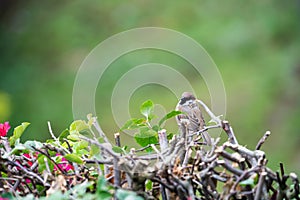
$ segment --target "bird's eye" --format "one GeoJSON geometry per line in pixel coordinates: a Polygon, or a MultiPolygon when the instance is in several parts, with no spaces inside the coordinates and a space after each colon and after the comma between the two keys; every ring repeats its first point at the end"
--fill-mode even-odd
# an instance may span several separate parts
{"type": "Polygon", "coordinates": [[[181,105],[185,103],[186,101],[186,97],[185,99],[184,97],[180,99],[180,103],[181,105]]]}

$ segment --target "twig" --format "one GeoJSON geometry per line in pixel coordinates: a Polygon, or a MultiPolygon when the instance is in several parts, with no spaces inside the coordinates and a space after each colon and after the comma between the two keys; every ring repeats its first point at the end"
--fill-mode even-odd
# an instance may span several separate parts
{"type": "Polygon", "coordinates": [[[207,113],[216,124],[221,124],[221,121],[219,117],[215,116],[213,112],[209,109],[207,105],[202,102],[201,100],[197,99],[197,102],[204,108],[207,113]]]}
{"type": "Polygon", "coordinates": [[[182,167],[186,167],[187,166],[190,155],[190,145],[186,147],[188,148],[185,150],[185,153],[184,158],[182,163],[182,167]]]}
{"type": "Polygon", "coordinates": [[[271,132],[270,131],[266,131],[266,132],[263,137],[259,140],[258,144],[257,144],[255,149],[258,150],[260,149],[263,144],[264,144],[266,140],[271,134],[271,132]]]}
{"type": "Polygon", "coordinates": [[[94,124],[93,124],[95,128],[99,134],[100,137],[103,138],[106,143],[110,143],[108,139],[102,130],[97,120],[96,120],[94,124]]]}
{"type": "Polygon", "coordinates": [[[158,154],[147,154],[149,155],[145,155],[132,157],[133,160],[157,160],[158,158],[158,154]]]}
{"type": "Polygon", "coordinates": [[[245,158],[242,157],[240,158],[235,157],[231,154],[223,150],[220,149],[222,148],[219,148],[215,150],[215,154],[216,153],[223,157],[224,158],[229,160],[233,162],[240,163],[245,161],[245,158]]]}
{"type": "Polygon", "coordinates": [[[167,151],[168,145],[167,133],[165,129],[161,129],[163,130],[158,131],[158,135],[159,141],[161,152],[164,152],[166,149],[167,151]]]}
{"type": "Polygon", "coordinates": [[[161,153],[156,147],[154,144],[151,144],[151,146],[153,149],[161,159],[165,164],[166,162],[166,161],[162,154],[161,153]]]}
{"type": "Polygon", "coordinates": [[[121,147],[120,136],[120,134],[119,133],[115,133],[114,135],[116,146],[121,147]]]}
{"type": "MultiPolygon", "coordinates": [[[[120,186],[121,182],[121,173],[119,169],[118,163],[118,159],[116,158],[115,157],[113,161],[114,171],[114,187],[117,188],[120,186]]],[[[120,136],[119,132],[114,134],[116,146],[121,147],[120,136]]]]}
{"type": "Polygon", "coordinates": [[[238,144],[237,140],[234,134],[232,127],[230,126],[228,121],[223,121],[221,122],[223,130],[227,133],[229,141],[233,144],[238,144]]]}
{"type": "Polygon", "coordinates": [[[280,167],[281,177],[283,178],[285,175],[283,163],[280,162],[280,167]]]}
{"type": "Polygon", "coordinates": [[[63,138],[63,141],[66,142],[66,143],[68,147],[68,150],[71,154],[73,151],[69,142],[66,138],[63,138]]]}
{"type": "Polygon", "coordinates": [[[21,182],[21,180],[19,179],[17,179],[13,187],[13,190],[16,191],[21,182]]]}
{"type": "Polygon", "coordinates": [[[36,174],[30,171],[29,171],[24,167],[18,163],[11,161],[7,161],[10,163],[13,165],[14,165],[19,168],[23,171],[30,176],[34,177],[38,180],[44,185],[46,186],[50,186],[49,184],[44,182],[43,179],[36,174]]]}
{"type": "Polygon", "coordinates": [[[49,165],[47,157],[44,157],[44,160],[46,167],[47,172],[52,175],[49,165]]]}
{"type": "Polygon", "coordinates": [[[264,196],[266,195],[262,194],[262,192],[264,185],[265,178],[267,175],[267,173],[266,172],[262,172],[260,175],[259,180],[257,186],[256,193],[255,191],[255,196],[254,200],[266,200],[266,198],[264,196]]]}
{"type": "Polygon", "coordinates": [[[160,188],[162,199],[163,200],[168,200],[168,199],[164,185],[160,184],[160,188]]]}
{"type": "Polygon", "coordinates": [[[119,159],[119,155],[112,151],[112,149],[108,148],[104,145],[98,142],[84,136],[81,136],[80,134],[79,138],[86,141],[99,147],[115,158],[119,159]]]}
{"type": "MultiPolygon", "coordinates": [[[[151,144],[148,144],[148,145],[139,149],[136,149],[135,152],[140,152],[145,150],[149,148],[151,148],[151,144]]],[[[159,143],[155,143],[157,144],[153,144],[155,145],[159,145],[159,143]]]]}
{"type": "Polygon", "coordinates": [[[257,164],[257,156],[258,156],[255,151],[252,151],[245,147],[240,145],[234,144],[227,142],[226,141],[223,145],[224,147],[228,147],[233,150],[241,154],[243,158],[244,156],[249,163],[250,161],[251,166],[256,166],[257,164]]]}
{"type": "Polygon", "coordinates": [[[294,173],[290,173],[290,176],[294,184],[294,198],[297,200],[299,200],[300,199],[299,196],[300,191],[299,190],[299,181],[297,175],[294,173]]]}
{"type": "Polygon", "coordinates": [[[51,136],[55,142],[55,144],[59,146],[62,150],[69,154],[71,153],[68,149],[64,148],[60,143],[59,140],[54,134],[51,127],[50,121],[46,122],[48,123],[48,126],[49,132],[51,136]]]}
{"type": "MultiPolygon", "coordinates": [[[[87,141],[89,145],[85,150],[89,151],[95,146],[101,149],[100,155],[96,155],[91,158],[87,155],[81,155],[84,164],[73,164],[75,173],[69,173],[61,167],[64,163],[56,163],[51,156],[57,153],[64,155],[71,152],[76,142],[70,142],[64,138],[64,143],[54,135],[50,122],[48,122],[49,133],[55,142],[50,144],[44,143],[41,148],[32,147],[35,151],[45,155],[44,161],[47,169],[41,174],[37,171],[38,162],[36,158],[30,160],[26,157],[8,153],[4,144],[0,150],[0,192],[10,192],[17,196],[19,192],[24,196],[30,192],[38,198],[50,187],[50,183],[53,179],[54,173],[50,171],[50,161],[56,166],[68,184],[68,189],[72,189],[74,185],[86,180],[95,182],[97,177],[104,176],[108,184],[113,185],[115,189],[121,189],[131,190],[148,199],[160,198],[164,200],[179,199],[211,200],[216,199],[222,200],[237,199],[259,200],[276,199],[294,199],[299,200],[299,181],[297,175],[293,173],[286,175],[282,163],[280,163],[280,170],[276,173],[266,167],[267,161],[265,153],[259,150],[271,133],[267,131],[257,144],[255,150],[239,145],[233,130],[228,121],[223,121],[214,115],[202,101],[197,100],[216,124],[205,127],[197,132],[188,134],[187,121],[182,121],[179,125],[181,135],[174,135],[171,141],[167,140],[166,130],[158,131],[159,144],[150,144],[138,150],[131,148],[130,153],[118,153],[114,152],[111,145],[97,122],[93,121],[94,127],[89,127],[92,134],[91,139],[79,134],[80,141],[87,141]],[[208,153],[202,143],[198,142],[198,137],[192,137],[213,128],[222,128],[228,136],[228,141],[223,144],[219,144],[220,138],[215,139],[208,153]],[[239,184],[240,182],[259,175],[259,181],[253,189],[248,185],[239,184]],[[154,184],[159,184],[160,192],[157,185],[145,191],[146,180],[151,180],[154,184]],[[137,152],[146,150],[151,147],[155,152],[151,154],[137,155],[137,152]],[[97,138],[95,128],[107,143],[100,143],[97,138]],[[289,178],[294,183],[293,189],[288,187],[289,178]],[[222,194],[220,190],[220,181],[223,186],[222,194]],[[103,174],[102,164],[107,171],[103,174]],[[41,190],[37,190],[41,185],[45,187],[41,190]],[[2,175],[12,177],[3,179],[2,175]],[[30,184],[26,183],[26,179],[31,180],[30,184]],[[126,176],[126,181],[123,176],[124,172],[126,176]],[[7,159],[2,156],[6,155],[7,159]]],[[[121,147],[120,133],[115,133],[115,145],[121,147]]],[[[96,188],[92,187],[86,192],[95,192],[96,188]]],[[[31,148],[29,155],[34,155],[31,148]]],[[[77,199],[74,194],[70,199],[77,199]]],[[[1,145],[4,141],[1,136],[1,145]]],[[[7,139],[5,144],[9,145],[7,139]]]]}
{"type": "Polygon", "coordinates": [[[157,182],[162,185],[166,188],[171,191],[174,191],[174,186],[163,182],[160,177],[153,177],[149,179],[153,182],[157,182]]]}
{"type": "Polygon", "coordinates": [[[8,153],[11,152],[12,149],[11,148],[9,144],[9,140],[8,142],[7,137],[4,137],[0,136],[0,145],[2,143],[4,147],[6,152],[8,153]]]}
{"type": "Polygon", "coordinates": [[[57,137],[55,136],[52,130],[51,126],[50,121],[47,122],[48,126],[49,132],[51,136],[54,140],[54,141],[58,141],[57,137]]]}
{"type": "MultiPolygon", "coordinates": [[[[48,153],[43,152],[43,151],[38,149],[34,147],[32,147],[34,150],[44,155],[58,168],[60,172],[64,174],[66,176],[68,176],[68,174],[68,173],[64,172],[66,171],[62,169],[59,164],[58,164],[51,158],[52,157],[48,155],[48,153]]],[[[71,176],[73,175],[70,174],[69,176],[71,176]]]]}
{"type": "Polygon", "coordinates": [[[188,137],[196,135],[200,135],[199,134],[204,132],[210,129],[220,128],[222,126],[219,124],[215,124],[217,125],[206,126],[202,129],[198,131],[188,135],[188,137]]]}
{"type": "Polygon", "coordinates": [[[235,168],[230,165],[223,160],[220,160],[216,162],[218,163],[218,164],[222,166],[226,169],[233,173],[234,174],[238,176],[242,175],[243,173],[243,171],[237,168],[235,168]]]}
{"type": "Polygon", "coordinates": [[[113,163],[114,163],[113,167],[114,165],[114,184],[115,188],[118,188],[120,185],[121,181],[120,178],[121,180],[120,174],[121,176],[118,164],[118,159],[116,158],[115,157],[113,163]]]}
{"type": "Polygon", "coordinates": [[[99,160],[94,158],[93,160],[89,159],[83,159],[83,161],[87,164],[113,164],[113,161],[109,159],[105,160],[99,160]]]}

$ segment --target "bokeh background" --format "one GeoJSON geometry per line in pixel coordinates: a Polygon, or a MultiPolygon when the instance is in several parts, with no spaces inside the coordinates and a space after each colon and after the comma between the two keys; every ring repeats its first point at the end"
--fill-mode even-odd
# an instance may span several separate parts
{"type": "MultiPolygon", "coordinates": [[[[49,136],[47,128],[47,120],[51,121],[55,133],[59,134],[73,121],[72,108],[72,90],[77,70],[84,59],[98,43],[115,34],[135,27],[156,26],[177,30],[193,38],[205,48],[217,65],[223,78],[227,96],[227,118],[231,123],[241,143],[253,148],[267,129],[273,133],[262,148],[267,152],[270,167],[277,170],[278,162],[284,162],[288,170],[300,172],[300,52],[300,0],[292,0],[287,2],[278,0],[254,1],[238,1],[230,0],[225,2],[209,1],[166,1],[134,0],[129,2],[119,1],[74,0],[70,1],[20,1],[0,0],[0,122],[9,121],[13,127],[24,121],[33,123],[21,139],[46,140],[49,136]]],[[[117,80],[133,66],[140,64],[152,62],[164,63],[177,69],[193,83],[201,99],[209,103],[209,95],[202,79],[185,61],[165,52],[150,50],[143,50],[121,57],[108,68],[104,77],[100,81],[96,96],[98,117],[104,131],[109,134],[119,131],[111,115],[110,101],[112,89],[117,80]]],[[[178,101],[171,92],[158,85],[148,85],[138,89],[132,97],[130,108],[133,116],[137,115],[140,103],[149,98],[164,105],[167,111],[172,110],[178,101]]],[[[169,122],[170,126],[174,126],[175,122],[169,122]]]]}

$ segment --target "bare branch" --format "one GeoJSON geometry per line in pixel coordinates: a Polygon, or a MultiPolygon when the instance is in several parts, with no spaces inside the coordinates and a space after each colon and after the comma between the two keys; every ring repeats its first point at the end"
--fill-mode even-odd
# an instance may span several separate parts
{"type": "Polygon", "coordinates": [[[264,144],[266,140],[271,134],[271,132],[270,131],[266,131],[266,132],[263,137],[259,140],[258,144],[257,144],[255,149],[258,150],[260,149],[263,144],[264,144]]]}
{"type": "Polygon", "coordinates": [[[233,131],[232,127],[230,126],[228,121],[223,121],[221,122],[223,130],[227,133],[229,141],[233,144],[238,144],[237,140],[233,131]]]}

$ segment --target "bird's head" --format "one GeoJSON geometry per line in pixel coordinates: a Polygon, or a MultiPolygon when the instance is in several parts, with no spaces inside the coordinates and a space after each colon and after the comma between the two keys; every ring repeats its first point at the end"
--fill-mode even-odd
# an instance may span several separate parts
{"type": "Polygon", "coordinates": [[[180,100],[179,104],[181,105],[188,104],[196,100],[195,96],[190,92],[184,92],[181,97],[180,100]]]}

